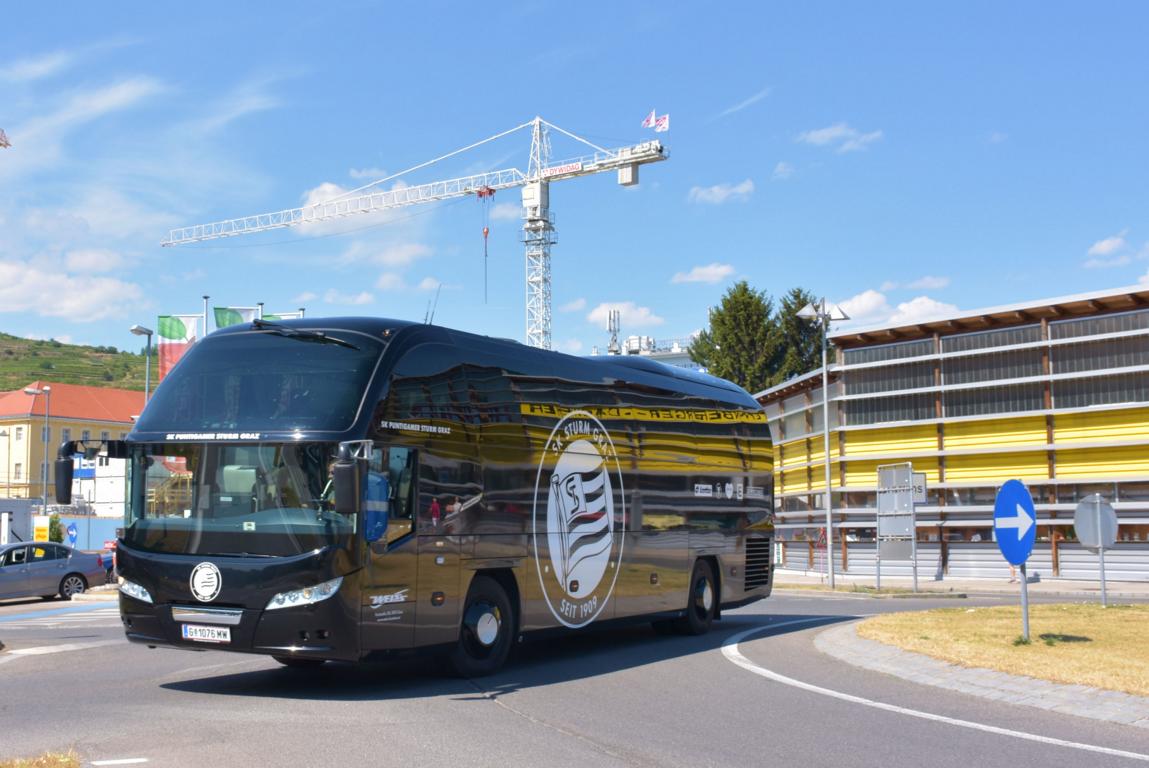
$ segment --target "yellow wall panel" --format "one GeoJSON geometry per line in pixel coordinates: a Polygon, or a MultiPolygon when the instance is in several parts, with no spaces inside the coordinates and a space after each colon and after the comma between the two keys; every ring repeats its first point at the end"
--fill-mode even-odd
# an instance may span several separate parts
{"type": "Polygon", "coordinates": [[[1057,476],[1061,479],[1075,478],[1086,479],[1094,477],[1102,478],[1149,475],[1149,451],[1140,446],[1116,448],[1095,448],[1058,451],[1056,455],[1057,476]]]}
{"type": "Polygon", "coordinates": [[[1032,445],[1044,445],[1047,441],[1045,418],[1040,416],[1014,419],[998,419],[983,421],[969,421],[948,423],[944,425],[944,445],[947,450],[972,449],[991,447],[1008,447],[1032,445]]]}
{"type": "Polygon", "coordinates": [[[787,492],[807,489],[807,471],[804,469],[786,472],[782,472],[777,476],[781,478],[782,487],[776,490],[779,492],[787,492]]]}
{"type": "Polygon", "coordinates": [[[882,464],[891,463],[886,461],[859,461],[855,460],[847,462],[846,469],[846,486],[866,486],[877,487],[877,467],[882,464]]]}
{"type": "Polygon", "coordinates": [[[921,452],[937,450],[937,426],[932,424],[881,429],[853,430],[846,432],[846,455],[850,457],[871,454],[886,454],[904,452],[921,452]]]}
{"type": "Polygon", "coordinates": [[[1061,443],[1136,440],[1149,440],[1149,408],[1136,408],[1085,413],[1063,414],[1055,416],[1054,440],[1061,443]]]}
{"type": "Polygon", "coordinates": [[[946,482],[985,482],[994,483],[1010,479],[1048,479],[1047,456],[1045,452],[1019,452],[1015,453],[987,454],[948,457],[946,461],[946,482]]]}

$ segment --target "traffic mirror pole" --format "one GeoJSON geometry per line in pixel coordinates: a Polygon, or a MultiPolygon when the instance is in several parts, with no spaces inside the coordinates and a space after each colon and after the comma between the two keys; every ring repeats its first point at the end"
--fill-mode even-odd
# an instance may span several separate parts
{"type": "MultiPolygon", "coordinates": [[[[1099,559],[1100,578],[1101,594],[1101,603],[1103,608],[1107,607],[1106,581],[1105,570],[1105,547],[1101,545],[1098,549],[1099,559]]],[[[1095,494],[1094,504],[1098,531],[1102,531],[1102,511],[1101,507],[1102,503],[1101,496],[1095,494]]],[[[1102,540],[1101,544],[1106,543],[1102,540]]]]}

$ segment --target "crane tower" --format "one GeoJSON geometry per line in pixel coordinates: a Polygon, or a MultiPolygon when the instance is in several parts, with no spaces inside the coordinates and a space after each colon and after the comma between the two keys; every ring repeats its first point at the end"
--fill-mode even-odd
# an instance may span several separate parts
{"type": "Polygon", "coordinates": [[[309,206],[173,229],[161,245],[168,247],[270,230],[482,193],[487,194],[495,190],[522,187],[523,238],[526,260],[526,344],[550,350],[552,343],[551,332],[552,306],[550,250],[555,241],[555,227],[549,204],[549,187],[552,182],[616,170],[618,183],[627,187],[638,183],[638,166],[669,159],[667,150],[657,139],[614,149],[602,148],[537,116],[524,124],[343,194],[335,198],[309,206]],[[531,128],[531,147],[526,172],[513,168],[423,184],[382,189],[384,183],[526,128],[531,128]],[[593,153],[553,163],[550,158],[550,129],[592,148],[593,153]]]}

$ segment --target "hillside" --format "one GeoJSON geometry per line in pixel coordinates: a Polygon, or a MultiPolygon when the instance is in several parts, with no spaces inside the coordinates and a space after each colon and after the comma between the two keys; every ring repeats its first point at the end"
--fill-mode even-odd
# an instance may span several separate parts
{"type": "MultiPolygon", "coordinates": [[[[9,391],[23,387],[36,380],[65,383],[144,390],[145,355],[119,351],[112,347],[96,347],[64,344],[54,340],[31,340],[0,333],[0,391],[9,391]]],[[[152,386],[156,381],[156,353],[152,349],[152,386]]]]}

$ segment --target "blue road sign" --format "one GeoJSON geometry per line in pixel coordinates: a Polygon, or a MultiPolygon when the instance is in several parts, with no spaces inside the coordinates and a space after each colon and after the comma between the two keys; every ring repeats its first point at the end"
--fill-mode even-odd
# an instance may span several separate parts
{"type": "Polygon", "coordinates": [[[70,523],[67,528],[66,531],[70,544],[74,545],[77,539],[78,535],[78,531],[77,527],[74,523],[70,523]]]}
{"type": "Polygon", "coordinates": [[[1033,500],[1026,486],[1018,480],[1009,480],[1000,489],[995,500],[994,523],[995,539],[1004,558],[1012,565],[1019,566],[1025,562],[1031,553],[1036,535],[1036,515],[1033,500]]]}

